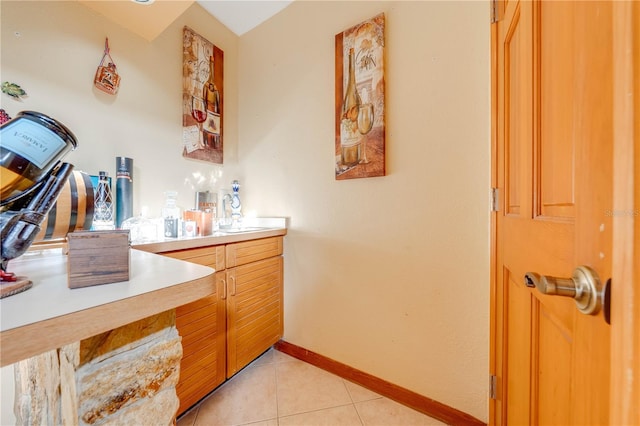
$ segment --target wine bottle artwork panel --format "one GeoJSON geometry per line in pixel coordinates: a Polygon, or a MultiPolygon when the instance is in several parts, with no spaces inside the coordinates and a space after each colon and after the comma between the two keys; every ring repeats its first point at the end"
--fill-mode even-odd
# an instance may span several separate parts
{"type": "Polygon", "coordinates": [[[335,36],[335,174],[336,180],[382,176],[385,176],[385,85],[384,74],[385,14],[381,13],[340,33],[335,36]]]}
{"type": "Polygon", "coordinates": [[[223,164],[223,58],[223,51],[195,32],[190,28],[185,26],[183,32],[183,156],[189,158],[223,164]]]}

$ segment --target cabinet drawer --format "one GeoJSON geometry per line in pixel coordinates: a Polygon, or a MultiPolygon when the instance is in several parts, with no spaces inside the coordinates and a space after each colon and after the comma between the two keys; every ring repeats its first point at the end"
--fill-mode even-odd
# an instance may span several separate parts
{"type": "Polygon", "coordinates": [[[279,236],[228,244],[226,247],[226,268],[231,268],[272,257],[281,255],[283,252],[283,237],[279,236]]]}
{"type": "Polygon", "coordinates": [[[203,265],[212,267],[217,270],[221,270],[225,269],[225,248],[224,244],[219,246],[212,246],[199,248],[174,251],[161,253],[162,255],[203,265]]]}

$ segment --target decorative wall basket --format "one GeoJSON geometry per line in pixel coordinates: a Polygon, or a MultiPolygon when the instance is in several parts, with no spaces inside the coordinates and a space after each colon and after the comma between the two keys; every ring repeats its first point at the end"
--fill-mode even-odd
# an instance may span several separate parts
{"type": "Polygon", "coordinates": [[[117,94],[120,82],[120,77],[117,72],[116,66],[110,54],[110,50],[108,42],[108,37],[105,40],[105,48],[103,56],[99,66],[98,67],[94,79],[94,83],[97,88],[106,93],[113,95],[117,94]]]}

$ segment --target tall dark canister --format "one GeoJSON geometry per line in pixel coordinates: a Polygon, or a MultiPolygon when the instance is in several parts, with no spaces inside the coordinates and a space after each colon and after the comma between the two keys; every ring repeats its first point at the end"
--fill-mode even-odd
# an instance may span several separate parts
{"type": "Polygon", "coordinates": [[[116,157],[116,228],[121,228],[122,222],[133,216],[133,159],[125,157],[116,157]]]}

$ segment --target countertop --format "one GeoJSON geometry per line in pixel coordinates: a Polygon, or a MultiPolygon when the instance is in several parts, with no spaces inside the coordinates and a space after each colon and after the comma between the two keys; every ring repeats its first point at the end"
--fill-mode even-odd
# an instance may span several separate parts
{"type": "Polygon", "coordinates": [[[276,236],[283,236],[287,234],[286,221],[284,218],[255,218],[251,221],[245,220],[242,228],[215,232],[211,236],[172,238],[168,238],[161,241],[137,242],[132,243],[133,248],[153,253],[159,253],[232,243],[276,236]]]}
{"type": "Polygon", "coordinates": [[[130,250],[130,281],[73,289],[67,287],[67,257],[60,248],[29,253],[9,262],[9,270],[20,276],[26,276],[33,281],[33,287],[26,291],[0,300],[0,366],[5,366],[36,355],[98,334],[202,298],[215,291],[214,269],[134,249],[130,250]]]}

